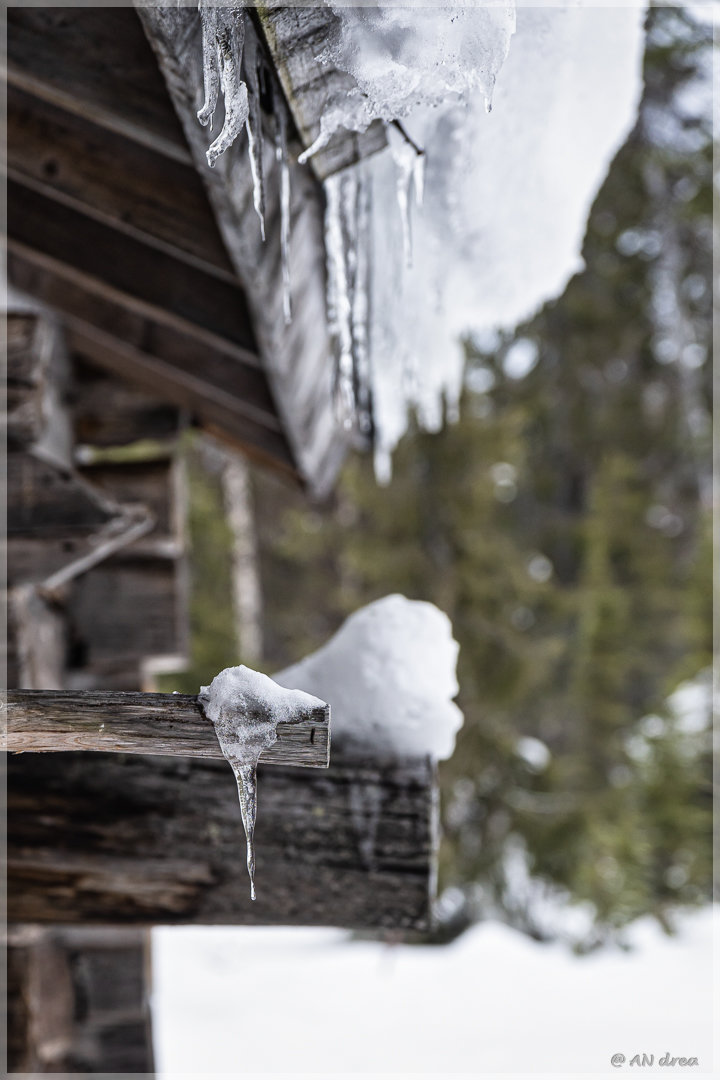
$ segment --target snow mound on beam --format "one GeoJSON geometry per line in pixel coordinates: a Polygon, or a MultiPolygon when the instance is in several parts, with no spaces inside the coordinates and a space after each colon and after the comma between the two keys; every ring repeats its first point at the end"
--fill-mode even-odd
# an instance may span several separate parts
{"type": "Polygon", "coordinates": [[[397,756],[430,756],[438,761],[452,755],[456,735],[463,722],[463,714],[453,700],[458,691],[456,668],[459,646],[453,638],[451,623],[447,616],[431,603],[415,601],[395,593],[368,605],[350,616],[331,640],[313,654],[274,676],[276,683],[291,689],[299,689],[330,702],[332,710],[332,736],[350,750],[397,756]]]}

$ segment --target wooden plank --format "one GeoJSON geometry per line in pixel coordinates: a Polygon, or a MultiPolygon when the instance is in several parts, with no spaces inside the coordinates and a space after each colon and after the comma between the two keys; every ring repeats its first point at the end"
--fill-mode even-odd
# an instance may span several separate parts
{"type": "MultiPolygon", "coordinates": [[[[12,752],[38,752],[84,750],[208,758],[222,758],[213,727],[195,697],[190,695],[134,693],[11,690],[7,695],[7,749],[12,752]]],[[[279,724],[277,742],[262,754],[263,763],[326,768],[329,761],[329,706],[322,706],[298,722],[279,724]]]]}
{"type": "MultiPolygon", "coordinates": [[[[202,47],[198,11],[189,8],[139,7],[137,11],[157,58],[197,168],[204,181],[225,245],[246,293],[264,365],[271,382],[273,393],[299,472],[315,494],[326,494],[332,485],[347,448],[347,438],[335,422],[333,393],[333,348],[327,324],[323,227],[324,201],[321,187],[311,169],[290,160],[291,217],[292,224],[289,266],[292,291],[293,319],[285,325],[280,268],[279,164],[273,149],[271,130],[265,140],[264,166],[267,204],[266,240],[263,244],[253,204],[252,177],[248,165],[246,137],[243,133],[211,170],[204,157],[212,135],[198,124],[196,113],[203,103],[202,47]]],[[[274,94],[273,108],[283,108],[282,94],[274,94]]],[[[251,23],[246,34],[256,34],[251,23]]]]}
{"type": "Polygon", "coordinates": [[[99,755],[22,754],[8,759],[8,917],[43,922],[141,924],[161,923],[323,925],[378,929],[425,929],[429,922],[437,838],[435,773],[427,760],[396,764],[345,760],[335,752],[327,772],[264,768],[259,775],[256,837],[256,902],[250,901],[236,784],[226,762],[99,755]]]}
{"type": "MultiPolygon", "coordinates": [[[[350,75],[327,63],[319,63],[317,59],[327,47],[337,23],[337,17],[328,6],[322,5],[280,7],[271,5],[257,7],[257,17],[304,147],[309,148],[319,135],[321,118],[328,105],[341,99],[358,88],[350,75]]],[[[336,133],[325,147],[309,160],[318,178],[323,179],[385,148],[387,144],[383,123],[375,122],[363,133],[342,130],[336,133]]]]}
{"type": "Polygon", "coordinates": [[[169,251],[176,258],[185,259],[201,267],[207,273],[233,282],[235,275],[221,239],[200,178],[191,164],[179,163],[154,150],[9,86],[7,98],[7,170],[16,182],[34,185],[41,193],[92,216],[114,228],[169,251]]]}
{"type": "Polygon", "coordinates": [[[8,179],[7,188],[7,217],[9,238],[21,244],[69,266],[154,309],[166,310],[176,321],[200,328],[252,354],[256,354],[256,345],[244,294],[240,286],[208,275],[200,269],[66,206],[58,206],[56,202],[37,191],[8,179]]]}
{"type": "Polygon", "coordinates": [[[180,126],[135,13],[128,7],[69,8],[9,6],[7,10],[7,75],[10,83],[63,108],[183,162],[191,161],[180,126]]]}
{"type": "Polygon", "coordinates": [[[61,262],[52,260],[10,241],[8,253],[8,274],[13,284],[64,314],[70,351],[111,372],[130,379],[149,392],[158,394],[244,446],[251,448],[267,464],[295,474],[294,461],[273,406],[265,374],[252,362],[255,358],[212,335],[197,333],[193,326],[168,325],[162,312],[139,304],[128,309],[125,296],[92,277],[78,273],[61,262]]]}

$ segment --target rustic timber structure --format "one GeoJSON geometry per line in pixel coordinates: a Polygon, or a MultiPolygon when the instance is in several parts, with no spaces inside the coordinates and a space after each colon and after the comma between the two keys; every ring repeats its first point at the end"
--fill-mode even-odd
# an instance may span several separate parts
{"type": "Polygon", "coordinates": [[[286,109],[290,144],[292,322],[284,320],[280,264],[279,166],[270,147],[266,156],[266,242],[261,241],[243,135],[211,172],[205,159],[208,137],[195,118],[202,96],[200,26],[196,8],[7,8],[8,382],[8,750],[8,883],[11,1061],[18,1070],[150,1071],[146,927],[158,923],[269,923],[418,931],[428,925],[437,838],[435,774],[430,761],[353,760],[334,747],[330,769],[327,717],[283,730],[261,767],[257,849],[258,902],[248,901],[236,784],[196,699],[154,693],[156,674],[183,666],[188,647],[185,484],[177,443],[186,426],[197,425],[316,494],[328,493],[347,445],[334,420],[332,346],[326,320],[322,178],[384,145],[383,128],[336,138],[307,167],[294,162],[317,135],[324,94],[338,91],[339,73],[315,69],[314,55],[332,17],[328,9],[296,8],[254,11],[248,30],[273,72],[272,109],[286,109]]]}

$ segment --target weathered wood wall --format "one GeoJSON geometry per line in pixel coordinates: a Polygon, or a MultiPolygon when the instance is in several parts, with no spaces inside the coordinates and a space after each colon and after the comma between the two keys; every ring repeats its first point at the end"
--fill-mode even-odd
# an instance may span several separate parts
{"type": "Polygon", "coordinates": [[[67,324],[70,350],[188,411],[189,416],[223,434],[261,461],[298,475],[258,351],[245,293],[230,260],[157,65],[134,10],[127,8],[14,8],[8,9],[8,275],[13,286],[58,310],[67,324]]]}
{"type": "Polygon", "coordinates": [[[75,367],[57,325],[35,311],[8,313],[8,380],[12,406],[8,416],[9,446],[7,477],[7,561],[9,590],[8,680],[10,686],[58,688],[67,681],[87,688],[98,684],[125,689],[141,689],[148,665],[181,666],[187,649],[187,614],[184,523],[185,499],[180,462],[173,456],[180,427],[178,411],[146,398],[137,391],[113,401],[118,379],[103,378],[104,402],[91,402],[76,390],[88,366],[75,367]],[[163,442],[154,441],[151,457],[129,462],[107,461],[92,445],[93,432],[101,432],[103,444],[116,447],[142,430],[147,438],[159,415],[163,442]],[[90,463],[78,466],[75,439],[78,425],[85,430],[81,456],[90,463]],[[141,409],[141,424],[133,416],[141,409]]]}
{"type": "Polygon", "coordinates": [[[428,924],[436,841],[435,772],[427,761],[411,761],[398,765],[349,761],[334,751],[330,770],[260,769],[256,877],[258,901],[250,902],[237,791],[232,771],[225,762],[94,754],[23,754],[8,761],[8,919],[40,922],[153,924],[174,923],[325,925],[379,929],[420,929],[428,924]]]}
{"type": "Polygon", "coordinates": [[[148,932],[136,929],[78,928],[53,929],[27,926],[11,926],[8,933],[7,960],[8,1025],[7,1030],[7,1063],[9,1073],[151,1073],[154,1069],[149,1006],[150,945],[148,932]]]}

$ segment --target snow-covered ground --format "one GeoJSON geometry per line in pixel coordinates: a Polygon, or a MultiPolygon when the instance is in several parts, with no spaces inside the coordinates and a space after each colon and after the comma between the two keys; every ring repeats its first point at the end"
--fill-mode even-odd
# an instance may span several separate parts
{"type": "Polygon", "coordinates": [[[630,930],[631,952],[611,949],[578,959],[561,946],[538,944],[499,923],[482,923],[449,946],[432,948],[348,941],[344,933],[336,930],[225,928],[166,928],[153,931],[154,996],[153,1015],[158,1073],[168,1080],[177,1073],[298,1076],[350,1073],[379,1075],[424,1073],[450,1078],[453,1074],[539,1076],[582,1075],[713,1076],[712,909],[683,916],[678,936],[668,939],[651,919],[639,921],[630,930]],[[663,1055],[698,1059],[698,1065],[684,1068],[658,1065],[663,1055]],[[635,1054],[654,1055],[655,1066],[629,1065],[635,1054]],[[625,1054],[625,1063],[611,1068],[611,1057],[625,1054]]]}

